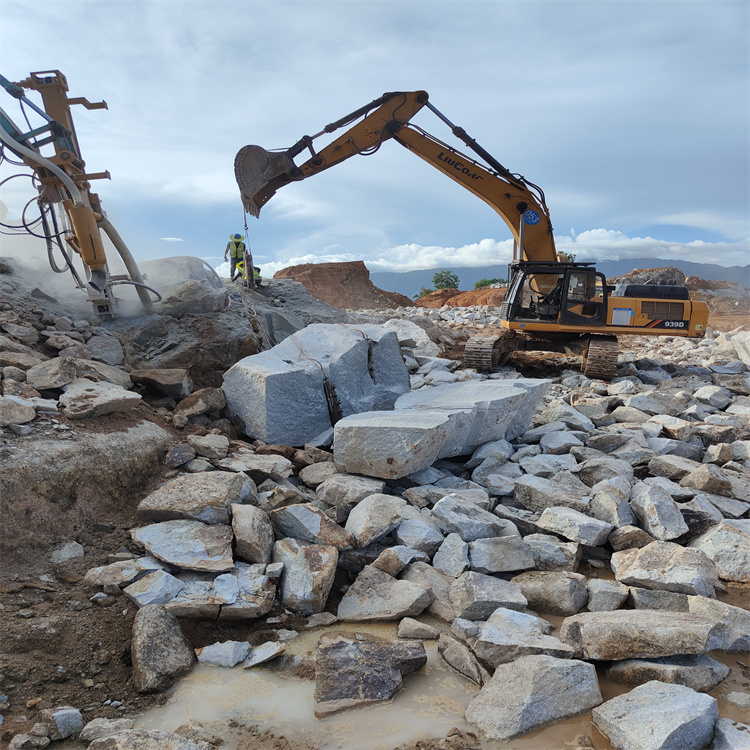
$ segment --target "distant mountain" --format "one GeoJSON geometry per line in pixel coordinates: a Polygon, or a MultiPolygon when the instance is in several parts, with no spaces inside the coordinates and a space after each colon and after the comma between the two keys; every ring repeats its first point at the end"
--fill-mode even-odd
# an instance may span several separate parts
{"type": "MultiPolygon", "coordinates": [[[[688,261],[645,258],[597,262],[595,267],[609,278],[625,274],[637,268],[642,269],[668,267],[677,267],[687,275],[700,277],[707,280],[736,282],[750,288],[750,265],[726,267],[715,264],[707,264],[688,261]]],[[[423,287],[431,288],[433,275],[444,267],[406,272],[370,272],[370,279],[377,288],[391,292],[397,292],[412,298],[423,287]]],[[[476,281],[483,279],[506,278],[508,271],[507,264],[477,267],[446,267],[458,276],[461,290],[472,290],[476,281]]]]}

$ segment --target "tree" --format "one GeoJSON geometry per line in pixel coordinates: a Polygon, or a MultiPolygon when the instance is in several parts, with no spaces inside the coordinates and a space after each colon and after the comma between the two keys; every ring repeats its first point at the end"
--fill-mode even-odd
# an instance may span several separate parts
{"type": "Polygon", "coordinates": [[[501,284],[505,284],[506,280],[501,278],[497,278],[489,279],[483,278],[474,283],[474,288],[477,289],[487,287],[495,283],[501,284]]]}
{"type": "Polygon", "coordinates": [[[459,277],[455,274],[446,269],[442,269],[433,276],[433,283],[437,289],[458,289],[460,282],[459,277]]]}
{"type": "Polygon", "coordinates": [[[418,293],[414,295],[413,299],[418,300],[430,294],[435,291],[434,289],[425,287],[424,286],[420,288],[418,293]]]}

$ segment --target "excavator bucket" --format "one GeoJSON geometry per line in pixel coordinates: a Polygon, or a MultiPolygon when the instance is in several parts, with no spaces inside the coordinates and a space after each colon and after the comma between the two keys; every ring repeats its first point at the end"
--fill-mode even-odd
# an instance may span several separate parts
{"type": "Polygon", "coordinates": [[[257,219],[261,208],[275,193],[278,188],[292,181],[292,174],[296,167],[293,161],[285,152],[273,153],[259,146],[249,145],[242,148],[235,157],[235,177],[240,190],[243,204],[246,211],[257,219]]]}

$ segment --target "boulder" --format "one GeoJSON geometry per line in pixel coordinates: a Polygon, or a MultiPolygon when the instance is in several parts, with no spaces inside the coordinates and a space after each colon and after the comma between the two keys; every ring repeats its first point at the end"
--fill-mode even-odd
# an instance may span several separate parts
{"type": "Polygon", "coordinates": [[[589,546],[599,546],[605,544],[613,528],[612,525],[586,515],[578,511],[565,507],[553,507],[545,509],[537,523],[541,529],[552,532],[572,541],[589,546]]]}
{"type": "Polygon", "coordinates": [[[699,537],[690,542],[689,547],[699,550],[714,562],[719,577],[724,580],[742,583],[750,583],[750,534],[727,524],[717,524],[699,537]]]}
{"type": "Polygon", "coordinates": [[[490,575],[497,573],[503,573],[529,569],[535,567],[535,559],[531,549],[519,536],[512,535],[508,536],[489,538],[481,538],[469,543],[469,557],[471,570],[490,575]]]}
{"type": "Polygon", "coordinates": [[[126,411],[141,403],[141,396],[118,385],[107,382],[93,382],[85,378],[77,378],[63,386],[64,393],[60,397],[58,402],[63,409],[65,416],[70,419],[80,419],[97,417],[117,412],[126,411]]]}
{"type": "Polygon", "coordinates": [[[614,663],[606,672],[606,678],[630,686],[636,686],[654,680],[666,683],[683,685],[699,692],[710,692],[728,677],[731,671],[729,667],[706,654],[697,654],[693,655],[679,655],[654,659],[628,659],[614,663]]]}
{"type": "Polygon", "coordinates": [[[311,504],[298,504],[271,510],[270,517],[273,523],[283,536],[318,544],[331,545],[341,551],[352,548],[357,545],[355,538],[347,531],[333,521],[322,511],[311,504]]]}
{"type": "Polygon", "coordinates": [[[592,721],[617,750],[631,750],[636,747],[640,750],[667,750],[671,748],[680,748],[684,750],[704,750],[711,742],[718,717],[717,699],[681,685],[667,684],[657,681],[651,681],[637,687],[626,694],[615,697],[592,711],[592,721]]]}
{"type": "Polygon", "coordinates": [[[363,641],[338,636],[322,638],[315,655],[315,682],[314,701],[316,718],[323,718],[347,709],[381,702],[389,699],[403,688],[403,675],[419,670],[426,664],[427,658],[422,641],[363,641]]]}
{"type": "Polygon", "coordinates": [[[234,535],[236,556],[250,563],[260,563],[264,564],[270,562],[275,538],[271,521],[267,513],[257,506],[237,504],[232,507],[232,528],[234,535]]]}
{"type": "Polygon", "coordinates": [[[521,592],[528,602],[528,606],[535,611],[563,616],[575,614],[585,607],[588,601],[588,595],[585,576],[570,572],[538,571],[532,571],[515,576],[512,581],[520,586],[521,592]]]}
{"type": "Polygon", "coordinates": [[[544,655],[524,656],[510,664],[500,665],[495,671],[492,678],[472,700],[466,710],[466,721],[476,725],[487,739],[505,741],[535,729],[565,718],[587,712],[602,702],[594,666],[578,660],[562,659],[544,655]]]}
{"type": "Polygon", "coordinates": [[[675,502],[667,491],[660,487],[639,483],[633,487],[630,500],[630,504],[642,527],[653,537],[658,540],[666,541],[677,538],[687,532],[688,528],[675,502]]]}
{"type": "Polygon", "coordinates": [[[518,536],[518,530],[512,522],[500,518],[463,497],[458,492],[442,498],[436,502],[432,509],[432,515],[446,534],[455,533],[465,542],[472,542],[478,539],[493,537],[518,536]]]}
{"type": "Polygon", "coordinates": [[[686,610],[710,619],[716,623],[723,623],[726,627],[726,634],[724,642],[719,648],[724,651],[735,652],[750,652],[750,611],[717,600],[699,596],[687,596],[686,601],[686,610]]]}
{"type": "Polygon", "coordinates": [[[451,584],[449,595],[457,617],[469,620],[487,620],[492,613],[499,607],[520,611],[524,611],[527,606],[527,601],[518,585],[501,579],[470,571],[463,574],[451,584]]]}
{"type": "Polygon", "coordinates": [[[652,658],[682,654],[698,654],[720,648],[726,637],[727,627],[707,617],[683,612],[666,612],[650,610],[616,610],[616,611],[582,613],[566,618],[560,627],[560,639],[574,648],[577,657],[598,660],[621,660],[629,658],[652,658]]]}
{"type": "Polygon", "coordinates": [[[444,633],[439,633],[438,652],[442,658],[450,667],[476,684],[480,687],[490,679],[490,675],[478,660],[473,651],[458,640],[444,633]]]}
{"type": "Polygon", "coordinates": [[[398,527],[402,520],[404,511],[407,505],[406,501],[399,497],[379,493],[370,495],[358,503],[352,510],[347,520],[345,528],[346,532],[355,540],[357,547],[363,548],[385,536],[398,527]]]}
{"type": "Polygon", "coordinates": [[[305,615],[311,615],[324,610],[334,579],[338,562],[338,550],[334,547],[287,538],[275,542],[273,549],[273,561],[283,563],[283,570],[280,588],[281,599],[284,606],[291,611],[305,615]]]}
{"type": "Polygon", "coordinates": [[[426,612],[443,622],[450,622],[456,617],[456,611],[451,601],[450,592],[454,579],[448,575],[424,561],[415,560],[405,567],[401,575],[401,579],[425,587],[432,598],[426,612]]]}

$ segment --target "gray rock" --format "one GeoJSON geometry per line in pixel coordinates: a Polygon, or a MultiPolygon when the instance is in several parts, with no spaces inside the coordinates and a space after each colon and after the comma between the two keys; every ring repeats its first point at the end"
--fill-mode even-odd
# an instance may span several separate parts
{"type": "Polygon", "coordinates": [[[88,744],[96,740],[105,738],[122,731],[126,731],[132,729],[134,725],[134,720],[125,718],[118,719],[96,718],[86,724],[78,737],[80,741],[88,744]]]}
{"type": "Polygon", "coordinates": [[[718,577],[716,566],[701,550],[686,548],[674,543],[655,541],[643,548],[620,551],[612,555],[611,564],[617,580],[624,584],[657,590],[662,590],[714,598],[718,577]]]}
{"type": "Polygon", "coordinates": [[[344,473],[337,473],[322,482],[317,488],[317,497],[328,505],[339,507],[357,503],[372,494],[381,493],[385,487],[384,481],[368,477],[356,476],[344,473]]]}
{"type": "Polygon", "coordinates": [[[430,559],[425,553],[400,545],[396,545],[392,547],[386,547],[378,556],[372,564],[372,565],[395,577],[410,564],[417,561],[425,563],[429,563],[430,559]]]}
{"type": "Polygon", "coordinates": [[[644,547],[656,540],[647,532],[635,526],[628,526],[613,529],[608,538],[608,542],[614,551],[621,551],[627,549],[644,547]]]}
{"type": "Polygon", "coordinates": [[[432,600],[428,607],[426,612],[444,622],[450,622],[456,617],[456,612],[450,598],[450,590],[454,579],[432,566],[423,561],[414,561],[406,567],[401,575],[402,580],[408,581],[426,588],[432,600]]]}
{"type": "Polygon", "coordinates": [[[52,740],[61,740],[79,734],[83,728],[83,719],[80,711],[74,707],[68,706],[59,706],[54,708],[42,709],[39,713],[40,723],[44,724],[48,730],[48,737],[52,740]]]}
{"type": "Polygon", "coordinates": [[[476,684],[480,687],[490,679],[490,675],[480,663],[471,649],[456,639],[444,633],[440,633],[438,644],[438,653],[449,666],[476,684]]]}
{"type": "Polygon", "coordinates": [[[359,502],[352,510],[347,520],[345,529],[355,539],[358,548],[363,548],[393,531],[401,523],[407,502],[399,497],[383,494],[372,494],[359,502]]]}
{"type": "Polygon", "coordinates": [[[540,476],[524,476],[515,481],[514,500],[529,510],[541,513],[549,507],[569,507],[581,511],[585,511],[589,504],[587,488],[583,487],[577,492],[572,492],[567,488],[555,482],[540,476]]]}
{"type": "Polygon", "coordinates": [[[159,750],[211,750],[212,746],[204,742],[192,740],[174,732],[156,730],[130,729],[94,741],[88,746],[92,750],[144,750],[144,748],[159,748],[159,750]]]}
{"type": "Polygon", "coordinates": [[[131,530],[133,540],[143,545],[151,555],[169,564],[180,568],[205,572],[225,572],[233,568],[232,546],[233,533],[230,527],[222,525],[209,526],[199,521],[174,520],[149,525],[131,530]]]}
{"type": "Polygon", "coordinates": [[[398,637],[404,639],[435,640],[440,637],[440,631],[432,626],[409,617],[405,617],[399,622],[398,631],[398,637]]]}
{"type": "Polygon", "coordinates": [[[721,650],[732,652],[750,652],[750,614],[748,610],[713,599],[700,596],[687,597],[686,610],[708,618],[717,623],[723,623],[726,627],[727,631],[724,643],[720,646],[721,650]]]}
{"type": "Polygon", "coordinates": [[[55,548],[51,553],[49,559],[52,564],[57,564],[80,558],[84,556],[84,547],[75,541],[69,541],[55,548]]]}
{"type": "Polygon", "coordinates": [[[246,641],[224,641],[226,642],[215,643],[195,650],[196,655],[198,662],[203,663],[213,664],[218,666],[231,667],[246,659],[250,650],[250,644],[246,641]]]}
{"type": "Polygon", "coordinates": [[[612,611],[619,608],[625,601],[628,597],[629,592],[629,588],[618,582],[598,579],[589,579],[586,584],[588,593],[588,598],[587,609],[592,612],[599,611],[612,611]]]}
{"type": "Polygon", "coordinates": [[[139,693],[161,692],[171,686],[182,676],[191,670],[194,662],[194,652],[181,630],[177,618],[159,605],[148,605],[138,610],[135,617],[131,647],[134,686],[139,693]]]}
{"type": "Polygon", "coordinates": [[[633,689],[629,693],[613,698],[592,711],[592,721],[609,740],[617,750],[631,750],[636,747],[645,750],[667,750],[671,748],[681,748],[685,750],[703,750],[711,742],[718,715],[716,699],[683,686],[651,681],[633,689]]]}
{"type": "Polygon", "coordinates": [[[335,547],[309,543],[288,538],[275,542],[273,549],[273,561],[284,563],[280,589],[282,602],[287,609],[305,615],[311,615],[323,611],[334,580],[338,559],[338,551],[335,547]]]}
{"type": "Polygon", "coordinates": [[[594,517],[616,527],[636,525],[636,518],[628,502],[631,492],[631,482],[629,478],[624,476],[617,476],[597,483],[592,487],[590,504],[587,512],[594,517]]]}
{"type": "Polygon", "coordinates": [[[175,598],[184,587],[184,583],[163,570],[158,570],[148,574],[124,588],[123,592],[127,598],[134,602],[139,608],[151,604],[165,604],[175,598]]]}
{"type": "MultiPolygon", "coordinates": [[[[180,368],[167,368],[165,369],[137,370],[131,371],[130,375],[133,381],[153,389],[165,396],[172,398],[179,401],[185,398],[192,392],[192,382],[186,369],[180,368]]],[[[110,364],[118,364],[111,361],[110,364]]]]}
{"type": "Polygon", "coordinates": [[[209,459],[223,459],[227,455],[229,447],[229,438],[224,435],[216,435],[210,434],[205,436],[191,435],[187,435],[187,442],[196,452],[199,455],[209,459]]]}
{"type": "Polygon", "coordinates": [[[646,610],[618,610],[609,612],[591,612],[574,615],[565,619],[560,628],[560,639],[574,648],[578,657],[599,660],[621,660],[629,658],[653,658],[683,654],[703,653],[719,648],[726,638],[726,627],[706,617],[689,613],[646,610]]]}
{"type": "Polygon", "coordinates": [[[591,546],[599,546],[605,544],[613,528],[612,525],[586,515],[570,508],[562,507],[546,508],[537,522],[540,528],[560,535],[572,541],[591,546]]]}
{"type": "Polygon", "coordinates": [[[106,587],[114,585],[122,587],[155,570],[160,570],[164,569],[164,564],[151,557],[147,556],[135,559],[131,559],[115,562],[108,565],[89,569],[84,578],[85,583],[94,586],[106,587]]]}
{"type": "Polygon", "coordinates": [[[580,464],[576,472],[581,481],[587,486],[592,488],[601,482],[614,479],[617,477],[624,477],[629,480],[632,480],[634,473],[633,466],[627,461],[618,458],[613,455],[609,455],[587,460],[580,464]]]}
{"type": "Polygon", "coordinates": [[[356,544],[355,540],[350,533],[326,516],[324,512],[310,504],[300,504],[283,507],[271,511],[270,516],[273,523],[279,530],[282,535],[318,544],[327,544],[335,547],[340,550],[352,549],[356,544]]]}
{"type": "Polygon", "coordinates": [[[427,658],[422,641],[359,641],[340,637],[322,638],[315,655],[315,686],[314,697],[316,718],[323,718],[347,709],[388,700],[403,687],[403,675],[416,671],[426,664],[427,658]]]}
{"type": "Polygon", "coordinates": [[[534,567],[535,559],[531,549],[519,536],[504,536],[506,537],[484,538],[469,543],[469,551],[470,569],[480,573],[489,574],[527,570],[534,567]]]}
{"type": "Polygon", "coordinates": [[[710,750],[750,750],[750,725],[730,720],[731,719],[721,718],[716,722],[713,743],[710,750]]]}
{"type": "Polygon", "coordinates": [[[654,680],[662,682],[683,685],[699,692],[710,692],[729,676],[732,669],[704,653],[694,655],[679,655],[650,660],[642,659],[630,659],[614,663],[606,672],[606,677],[616,682],[631,686],[636,686],[654,680]]]}
{"type": "Polygon", "coordinates": [[[700,551],[714,562],[720,579],[742,583],[750,583],[750,535],[739,529],[725,524],[718,524],[690,543],[690,547],[700,551]]]}
{"type": "Polygon", "coordinates": [[[557,536],[535,533],[524,536],[524,541],[530,548],[535,560],[534,567],[538,570],[576,571],[581,558],[582,550],[580,545],[575,542],[563,542],[557,536]]]}
{"type": "Polygon", "coordinates": [[[281,642],[269,641],[260,645],[250,649],[249,653],[243,664],[243,669],[249,669],[272,660],[286,651],[286,646],[281,642]]]}
{"type": "Polygon", "coordinates": [[[491,679],[471,701],[466,711],[466,720],[476,725],[489,740],[507,740],[564,718],[587,712],[602,701],[593,665],[580,661],[539,655],[523,657],[512,663],[499,666],[491,679]]]}
{"type": "Polygon", "coordinates": [[[232,503],[240,503],[257,498],[257,490],[252,479],[243,474],[236,474],[228,472],[214,472],[201,474],[181,475],[167,482],[150,494],[139,503],[136,513],[140,521],[155,522],[174,520],[195,520],[210,524],[229,524],[232,516],[232,503]]]}
{"type": "Polygon", "coordinates": [[[28,404],[20,403],[8,397],[0,396],[0,427],[6,427],[10,425],[18,425],[25,424],[32,421],[36,418],[36,410],[32,405],[28,404]]]}
{"type": "Polygon", "coordinates": [[[642,482],[633,487],[630,500],[630,505],[642,526],[651,536],[658,540],[666,541],[677,538],[687,532],[688,528],[675,502],[667,492],[658,486],[649,486],[642,482]]]}
{"type": "Polygon", "coordinates": [[[499,607],[520,611],[525,611],[528,602],[523,595],[519,586],[513,583],[479,573],[470,571],[463,574],[451,584],[449,595],[457,617],[469,620],[487,620],[492,613],[499,607]]]}
{"type": "Polygon", "coordinates": [[[422,613],[433,600],[426,587],[406,580],[399,580],[372,566],[366,566],[346,593],[339,604],[337,615],[341,620],[364,621],[398,620],[404,617],[415,617],[422,613]]]}
{"type": "Polygon", "coordinates": [[[628,602],[633,609],[650,609],[664,611],[689,612],[689,607],[688,603],[689,597],[685,594],[677,593],[664,590],[654,590],[637,587],[629,587],[629,591],[628,602]]]}
{"type": "Polygon", "coordinates": [[[544,613],[565,616],[575,614],[585,607],[588,601],[588,595],[585,576],[570,572],[538,571],[532,571],[515,576],[512,581],[520,586],[522,594],[526,598],[531,609],[544,613]]]}
{"type": "Polygon", "coordinates": [[[403,520],[396,529],[396,540],[402,545],[424,552],[431,557],[437,550],[444,541],[443,535],[432,526],[425,521],[416,518],[403,520]]]}
{"type": "Polygon", "coordinates": [[[432,563],[435,568],[446,575],[456,578],[469,569],[469,545],[456,533],[450,533],[445,538],[440,546],[433,556],[432,563]]]}
{"type": "Polygon", "coordinates": [[[267,513],[258,507],[251,505],[234,504],[232,508],[232,529],[234,534],[236,555],[241,559],[251,563],[270,563],[275,538],[271,521],[267,513]]]}
{"type": "Polygon", "coordinates": [[[500,518],[470,501],[462,498],[457,494],[442,498],[433,507],[432,514],[445,533],[456,533],[466,542],[471,542],[477,539],[490,537],[518,535],[518,530],[512,522],[500,518]]]}

